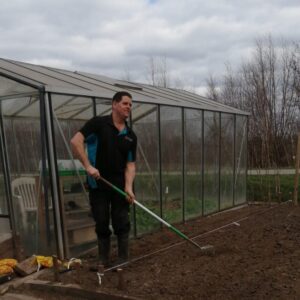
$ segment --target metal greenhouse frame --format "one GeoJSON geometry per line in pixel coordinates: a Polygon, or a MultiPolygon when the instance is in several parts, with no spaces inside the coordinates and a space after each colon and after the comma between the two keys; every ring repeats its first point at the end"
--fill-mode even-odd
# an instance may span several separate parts
{"type": "MultiPolygon", "coordinates": [[[[127,90],[132,94],[134,103],[129,122],[138,135],[137,175],[135,182],[135,188],[137,199],[170,223],[182,222],[192,218],[199,217],[246,203],[246,189],[247,113],[189,92],[175,89],[155,87],[149,85],[117,80],[102,76],[76,71],[74,72],[4,59],[0,59],[0,151],[1,155],[0,168],[1,172],[0,189],[0,238],[12,234],[14,242],[18,236],[26,254],[31,254],[41,252],[46,254],[55,252],[62,258],[81,254],[95,246],[94,225],[89,212],[88,196],[84,184],[84,171],[78,162],[73,159],[69,146],[70,137],[91,117],[111,113],[111,97],[116,91],[127,90]]],[[[132,206],[133,237],[157,229],[162,225],[144,214],[132,206]]]]}

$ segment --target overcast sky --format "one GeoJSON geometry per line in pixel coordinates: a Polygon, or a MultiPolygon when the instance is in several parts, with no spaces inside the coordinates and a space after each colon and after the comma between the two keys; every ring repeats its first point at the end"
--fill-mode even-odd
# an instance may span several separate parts
{"type": "Polygon", "coordinates": [[[201,93],[209,75],[220,76],[225,70],[225,63],[229,62],[234,66],[239,64],[250,55],[257,38],[271,34],[274,39],[300,41],[300,0],[155,0],[2,0],[0,10],[0,57],[72,70],[85,71],[122,79],[129,73],[132,81],[147,82],[149,56],[166,56],[171,84],[180,79],[186,87],[193,87],[196,91],[201,93]]]}

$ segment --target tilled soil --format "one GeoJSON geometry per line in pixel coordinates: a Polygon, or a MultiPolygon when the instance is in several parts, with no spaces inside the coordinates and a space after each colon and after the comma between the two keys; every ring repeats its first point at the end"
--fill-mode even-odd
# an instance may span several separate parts
{"type": "MultiPolygon", "coordinates": [[[[141,299],[283,299],[300,299],[300,208],[288,203],[270,205],[253,205],[194,220],[177,226],[181,230],[202,246],[210,244],[214,246],[215,254],[211,256],[192,245],[182,240],[166,228],[160,231],[132,241],[130,248],[132,262],[122,268],[124,283],[123,289],[118,288],[119,281],[117,272],[105,271],[99,286],[97,273],[89,271],[87,264],[91,263],[90,258],[83,260],[84,264],[81,269],[65,273],[60,276],[63,284],[72,283],[78,284],[85,289],[135,297],[141,299]]],[[[53,274],[49,272],[39,277],[45,280],[53,280],[53,274]]]]}

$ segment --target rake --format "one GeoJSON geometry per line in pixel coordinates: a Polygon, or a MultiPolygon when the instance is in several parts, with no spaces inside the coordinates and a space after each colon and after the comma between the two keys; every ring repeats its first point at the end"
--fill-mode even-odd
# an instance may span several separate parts
{"type": "MultiPolygon", "coordinates": [[[[179,230],[158,216],[146,207],[134,199],[134,204],[138,206],[157,220],[163,224],[171,230],[176,234],[204,252],[209,254],[213,254],[215,253],[214,246],[210,245],[201,246],[188,237],[183,233],[179,230]]],[[[128,196],[127,193],[117,187],[102,177],[100,176],[99,180],[100,180],[123,196],[126,197],[128,196]]]]}

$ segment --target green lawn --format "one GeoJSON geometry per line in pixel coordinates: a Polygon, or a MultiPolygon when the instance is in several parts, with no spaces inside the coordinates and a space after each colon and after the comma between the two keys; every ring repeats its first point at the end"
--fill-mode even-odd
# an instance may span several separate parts
{"type": "Polygon", "coordinates": [[[285,201],[293,199],[294,181],[294,175],[247,175],[247,200],[250,201],[279,201],[277,202],[285,201]]]}

